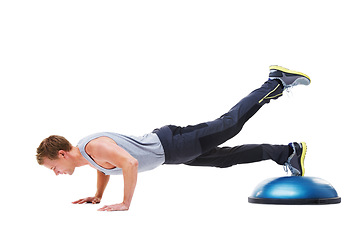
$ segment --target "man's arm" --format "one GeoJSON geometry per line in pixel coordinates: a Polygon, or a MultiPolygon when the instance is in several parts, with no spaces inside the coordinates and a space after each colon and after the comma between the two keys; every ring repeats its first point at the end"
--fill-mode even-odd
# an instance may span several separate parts
{"type": "Polygon", "coordinates": [[[89,197],[77,200],[72,203],[75,204],[92,203],[95,204],[100,203],[101,200],[105,189],[109,181],[110,177],[109,175],[106,175],[99,171],[97,171],[97,191],[94,197],[89,197]]]}
{"type": "Polygon", "coordinates": [[[110,175],[106,175],[103,173],[99,171],[97,171],[97,191],[95,195],[95,197],[100,199],[101,200],[105,189],[109,181],[110,177],[110,175]]]}
{"type": "Polygon", "coordinates": [[[138,162],[135,158],[135,161],[131,161],[127,164],[125,164],[122,168],[123,172],[124,184],[124,197],[123,204],[124,202],[124,207],[127,208],[126,211],[130,206],[131,202],[135,189],[137,181],[138,167],[138,162]]]}
{"type": "Polygon", "coordinates": [[[123,149],[119,147],[116,143],[107,139],[103,139],[99,138],[92,141],[87,145],[86,150],[96,162],[106,168],[117,167],[122,169],[124,180],[124,198],[122,203],[113,205],[105,206],[99,209],[101,211],[107,211],[128,210],[130,206],[131,202],[135,189],[137,180],[138,168],[138,161],[123,149]]]}

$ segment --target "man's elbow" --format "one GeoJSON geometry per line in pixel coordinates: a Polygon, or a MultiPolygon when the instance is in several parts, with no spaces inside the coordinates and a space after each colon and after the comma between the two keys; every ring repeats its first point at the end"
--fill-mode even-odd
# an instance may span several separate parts
{"type": "Polygon", "coordinates": [[[129,168],[137,169],[139,164],[137,159],[133,158],[132,158],[128,160],[128,164],[127,164],[129,168]]]}

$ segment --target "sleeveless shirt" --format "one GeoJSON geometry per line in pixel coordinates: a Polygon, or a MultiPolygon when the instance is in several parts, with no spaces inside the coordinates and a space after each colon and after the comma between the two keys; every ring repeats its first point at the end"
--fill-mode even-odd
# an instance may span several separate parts
{"type": "Polygon", "coordinates": [[[85,159],[98,170],[102,172],[107,175],[122,175],[122,169],[116,167],[112,169],[108,169],[104,168],[99,165],[86,153],[85,148],[90,141],[100,137],[106,137],[110,138],[115,141],[116,144],[127,152],[138,161],[138,172],[141,172],[151,170],[161,165],[165,162],[165,155],[163,147],[158,136],[154,133],[150,133],[145,135],[141,137],[127,136],[121,134],[108,132],[100,132],[88,136],[80,140],[77,146],[78,146],[80,152],[85,159]]]}

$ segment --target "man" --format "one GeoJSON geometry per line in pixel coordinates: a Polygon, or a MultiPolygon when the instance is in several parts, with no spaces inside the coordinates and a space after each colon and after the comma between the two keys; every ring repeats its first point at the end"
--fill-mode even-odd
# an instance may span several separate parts
{"type": "Polygon", "coordinates": [[[265,104],[282,96],[284,89],[298,85],[310,85],[310,79],[307,75],[278,66],[271,66],[268,80],[260,88],[255,90],[239,102],[229,111],[216,120],[192,126],[182,127],[171,125],[165,126],[141,137],[125,136],[120,134],[107,132],[97,133],[86,137],[79,141],[78,145],[74,147],[64,138],[60,136],[51,136],[43,140],[37,150],[37,157],[38,163],[54,171],[55,175],[64,174],[72,175],[76,167],[89,165],[97,170],[97,191],[94,197],[89,197],[73,202],[74,204],[91,203],[100,203],[104,191],[111,175],[122,174],[124,179],[124,198],[122,203],[101,207],[99,211],[121,211],[129,209],[136,184],[138,172],[150,170],[164,164],[184,164],[192,166],[213,166],[223,168],[238,164],[255,162],[270,159],[291,170],[292,175],[299,176],[304,176],[304,160],[307,148],[305,143],[298,143],[294,142],[287,145],[256,144],[231,147],[217,147],[221,144],[238,134],[246,122],[265,104]]]}

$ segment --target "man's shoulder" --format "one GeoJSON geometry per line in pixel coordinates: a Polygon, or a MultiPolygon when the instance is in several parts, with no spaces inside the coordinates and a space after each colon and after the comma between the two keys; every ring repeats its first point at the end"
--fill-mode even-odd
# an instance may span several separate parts
{"type": "Polygon", "coordinates": [[[115,143],[113,140],[107,137],[100,137],[95,139],[94,139],[88,142],[85,148],[86,152],[90,154],[95,154],[99,152],[100,151],[102,151],[107,148],[111,145],[115,143]]]}

